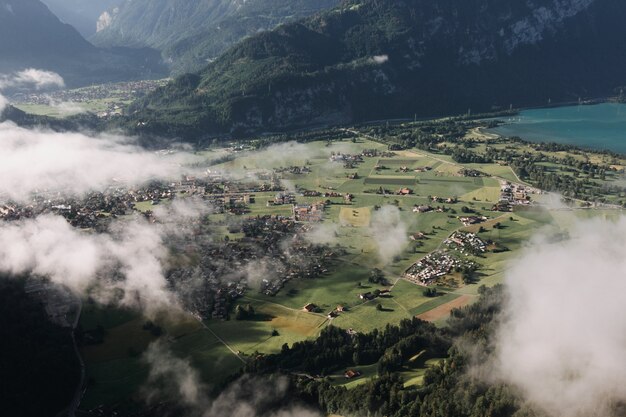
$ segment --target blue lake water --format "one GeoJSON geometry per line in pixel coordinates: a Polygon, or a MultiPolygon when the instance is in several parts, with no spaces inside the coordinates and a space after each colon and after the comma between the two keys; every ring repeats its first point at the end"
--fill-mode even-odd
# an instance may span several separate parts
{"type": "Polygon", "coordinates": [[[499,119],[511,122],[489,131],[505,136],[518,136],[528,141],[541,142],[553,142],[609,151],[626,154],[626,104],[604,103],[596,105],[585,105],[551,108],[525,110],[513,118],[499,119]]]}

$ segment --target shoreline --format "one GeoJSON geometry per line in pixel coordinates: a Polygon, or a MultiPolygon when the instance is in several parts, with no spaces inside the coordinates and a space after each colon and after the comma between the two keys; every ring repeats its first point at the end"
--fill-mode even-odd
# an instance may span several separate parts
{"type": "MultiPolygon", "coordinates": [[[[611,155],[619,157],[626,157],[626,150],[622,151],[615,150],[605,147],[594,147],[593,145],[585,144],[573,143],[571,138],[559,136],[551,136],[548,134],[538,134],[539,138],[530,138],[519,135],[509,135],[494,131],[494,130],[503,126],[515,126],[518,122],[504,119],[499,117],[483,119],[486,122],[497,122],[497,126],[493,127],[482,127],[474,129],[484,137],[489,139],[502,138],[518,138],[523,142],[531,144],[554,145],[563,147],[567,149],[606,155],[611,155]],[[561,140],[555,140],[556,137],[561,140]]],[[[566,107],[589,106],[594,106],[604,104],[626,104],[615,100],[617,98],[607,98],[603,99],[597,99],[592,102],[580,103],[561,103],[550,106],[544,106],[520,109],[516,114],[519,115],[521,112],[531,110],[550,109],[566,107]]]]}

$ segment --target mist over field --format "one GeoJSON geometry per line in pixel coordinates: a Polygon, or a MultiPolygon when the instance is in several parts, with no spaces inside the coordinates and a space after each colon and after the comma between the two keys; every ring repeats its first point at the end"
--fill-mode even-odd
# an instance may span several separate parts
{"type": "Polygon", "coordinates": [[[521,389],[528,401],[544,410],[552,417],[616,416],[613,409],[618,402],[626,403],[626,369],[622,362],[626,355],[626,319],[624,313],[626,302],[626,218],[622,216],[618,221],[594,220],[579,221],[570,231],[571,238],[557,242],[549,241],[544,235],[537,236],[507,274],[506,281],[508,299],[496,339],[496,358],[493,364],[496,376],[521,389]]]}
{"type": "Polygon", "coordinates": [[[373,238],[376,243],[380,260],[383,264],[387,264],[391,262],[395,255],[399,255],[404,249],[408,242],[408,226],[403,220],[399,209],[396,206],[386,205],[373,213],[370,229],[373,238]]]}
{"type": "Polygon", "coordinates": [[[0,123],[0,134],[3,139],[0,143],[0,194],[11,200],[22,201],[28,200],[33,192],[38,191],[58,192],[68,195],[75,195],[90,191],[103,191],[108,187],[117,184],[124,186],[140,185],[150,180],[165,180],[178,179],[182,175],[194,171],[187,166],[199,160],[192,155],[181,152],[175,152],[160,154],[146,150],[138,146],[132,138],[109,133],[97,134],[66,132],[61,133],[52,131],[21,128],[10,122],[0,123]]]}

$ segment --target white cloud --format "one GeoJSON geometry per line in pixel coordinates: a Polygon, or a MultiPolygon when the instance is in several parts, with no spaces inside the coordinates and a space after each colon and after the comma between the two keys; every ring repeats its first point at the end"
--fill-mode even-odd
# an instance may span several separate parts
{"type": "Polygon", "coordinates": [[[372,59],[373,62],[380,65],[381,64],[386,63],[389,59],[388,55],[384,54],[385,55],[381,55],[373,56],[372,59]]]}
{"type": "Polygon", "coordinates": [[[186,409],[186,415],[201,417],[320,417],[320,413],[298,405],[293,405],[289,398],[289,380],[285,377],[253,377],[245,375],[224,389],[216,399],[209,399],[207,395],[207,386],[202,382],[197,370],[192,367],[189,360],[174,356],[165,343],[158,341],[151,344],[143,358],[150,366],[150,372],[147,383],[142,390],[149,403],[160,401],[170,401],[186,409]]]}
{"type": "Polygon", "coordinates": [[[54,72],[31,68],[7,75],[0,75],[0,90],[6,88],[12,87],[27,88],[33,88],[37,90],[48,88],[63,88],[65,85],[63,78],[58,74],[54,72]]]}
{"type": "Polygon", "coordinates": [[[45,215],[34,219],[2,223],[0,227],[0,271],[14,275],[33,274],[49,278],[52,282],[63,285],[80,294],[89,294],[104,301],[115,301],[122,305],[139,307],[151,313],[161,308],[178,306],[174,296],[168,289],[162,266],[167,254],[160,230],[138,218],[115,224],[110,234],[92,234],[72,228],[61,216],[45,215]],[[117,288],[124,291],[123,298],[116,300],[110,300],[117,288]],[[122,279],[116,279],[119,273],[122,279]]]}
{"type": "Polygon", "coordinates": [[[64,102],[51,100],[49,101],[49,105],[58,112],[61,116],[70,116],[86,112],[86,109],[79,104],[74,102],[68,101],[64,102]]]}
{"type": "Polygon", "coordinates": [[[572,239],[551,244],[545,239],[536,239],[515,264],[506,279],[509,301],[497,337],[496,374],[505,381],[513,384],[521,389],[532,403],[537,405],[554,417],[611,416],[611,407],[617,401],[626,401],[626,319],[624,313],[626,302],[626,218],[615,223],[597,220],[580,223],[571,232],[572,239]]]}
{"type": "Polygon", "coordinates": [[[32,192],[39,190],[57,190],[73,194],[78,194],[93,190],[102,190],[118,180],[126,181],[130,184],[141,184],[152,179],[178,179],[183,173],[193,171],[185,166],[202,160],[184,152],[161,155],[146,150],[136,145],[131,138],[110,134],[89,135],[82,133],[63,133],[41,130],[32,130],[21,128],[10,122],[0,123],[0,196],[20,201],[26,201],[32,192]]]}
{"type": "Polygon", "coordinates": [[[1,94],[0,95],[0,114],[1,116],[5,109],[8,104],[8,100],[1,94]]]}
{"type": "Polygon", "coordinates": [[[189,361],[174,356],[168,348],[166,344],[160,341],[156,341],[151,344],[143,356],[143,360],[151,367],[146,384],[142,390],[145,399],[149,403],[166,400],[174,401],[187,407],[205,407],[208,401],[206,396],[207,387],[202,383],[197,370],[192,367],[189,361]]]}
{"type": "Polygon", "coordinates": [[[386,205],[373,213],[370,227],[370,231],[378,249],[380,260],[385,264],[391,262],[394,256],[399,255],[404,249],[408,241],[408,227],[401,217],[400,211],[397,207],[390,205],[386,205]]]}

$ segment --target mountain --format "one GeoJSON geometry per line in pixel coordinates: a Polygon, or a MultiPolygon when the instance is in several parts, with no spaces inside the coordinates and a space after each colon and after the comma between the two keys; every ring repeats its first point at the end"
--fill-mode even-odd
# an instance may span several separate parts
{"type": "Polygon", "coordinates": [[[62,23],[40,0],[0,0],[0,71],[5,73],[33,67],[54,71],[63,76],[68,86],[75,86],[98,82],[130,79],[151,76],[163,71],[159,54],[149,50],[105,49],[97,48],[84,39],[72,26],[62,23]]]}
{"type": "Polygon", "coordinates": [[[446,115],[526,106],[611,94],[613,89],[626,82],[626,52],[622,44],[626,36],[626,3],[608,0],[349,0],[338,8],[246,39],[197,74],[182,76],[131,107],[131,123],[140,124],[146,130],[192,137],[228,132],[240,134],[387,118],[446,115]]]}
{"type": "Polygon", "coordinates": [[[214,24],[224,17],[233,13],[244,4],[246,0],[125,0],[122,4],[101,16],[97,33],[91,40],[96,44],[102,46],[152,47],[159,49],[192,35],[198,34],[207,27],[214,24]]]}
{"type": "Polygon", "coordinates": [[[231,46],[246,37],[277,27],[278,25],[298,20],[305,17],[310,16],[322,10],[328,10],[338,5],[340,0],[248,0],[235,13],[220,20],[217,24],[198,34],[181,40],[165,48],[164,55],[172,65],[175,73],[198,71],[215,59],[231,46]]]}
{"type": "Polygon", "coordinates": [[[71,25],[80,32],[82,36],[87,37],[91,36],[96,33],[97,23],[99,17],[106,11],[120,4],[124,0],[42,0],[43,3],[62,21],[71,25]]]}
{"type": "Polygon", "coordinates": [[[198,0],[194,1],[182,0],[126,0],[119,6],[103,14],[100,19],[98,32],[89,40],[100,46],[152,47],[161,50],[175,72],[179,73],[192,70],[199,70],[233,44],[245,37],[266,30],[271,29],[282,23],[295,20],[335,6],[341,0],[198,0]]]}

